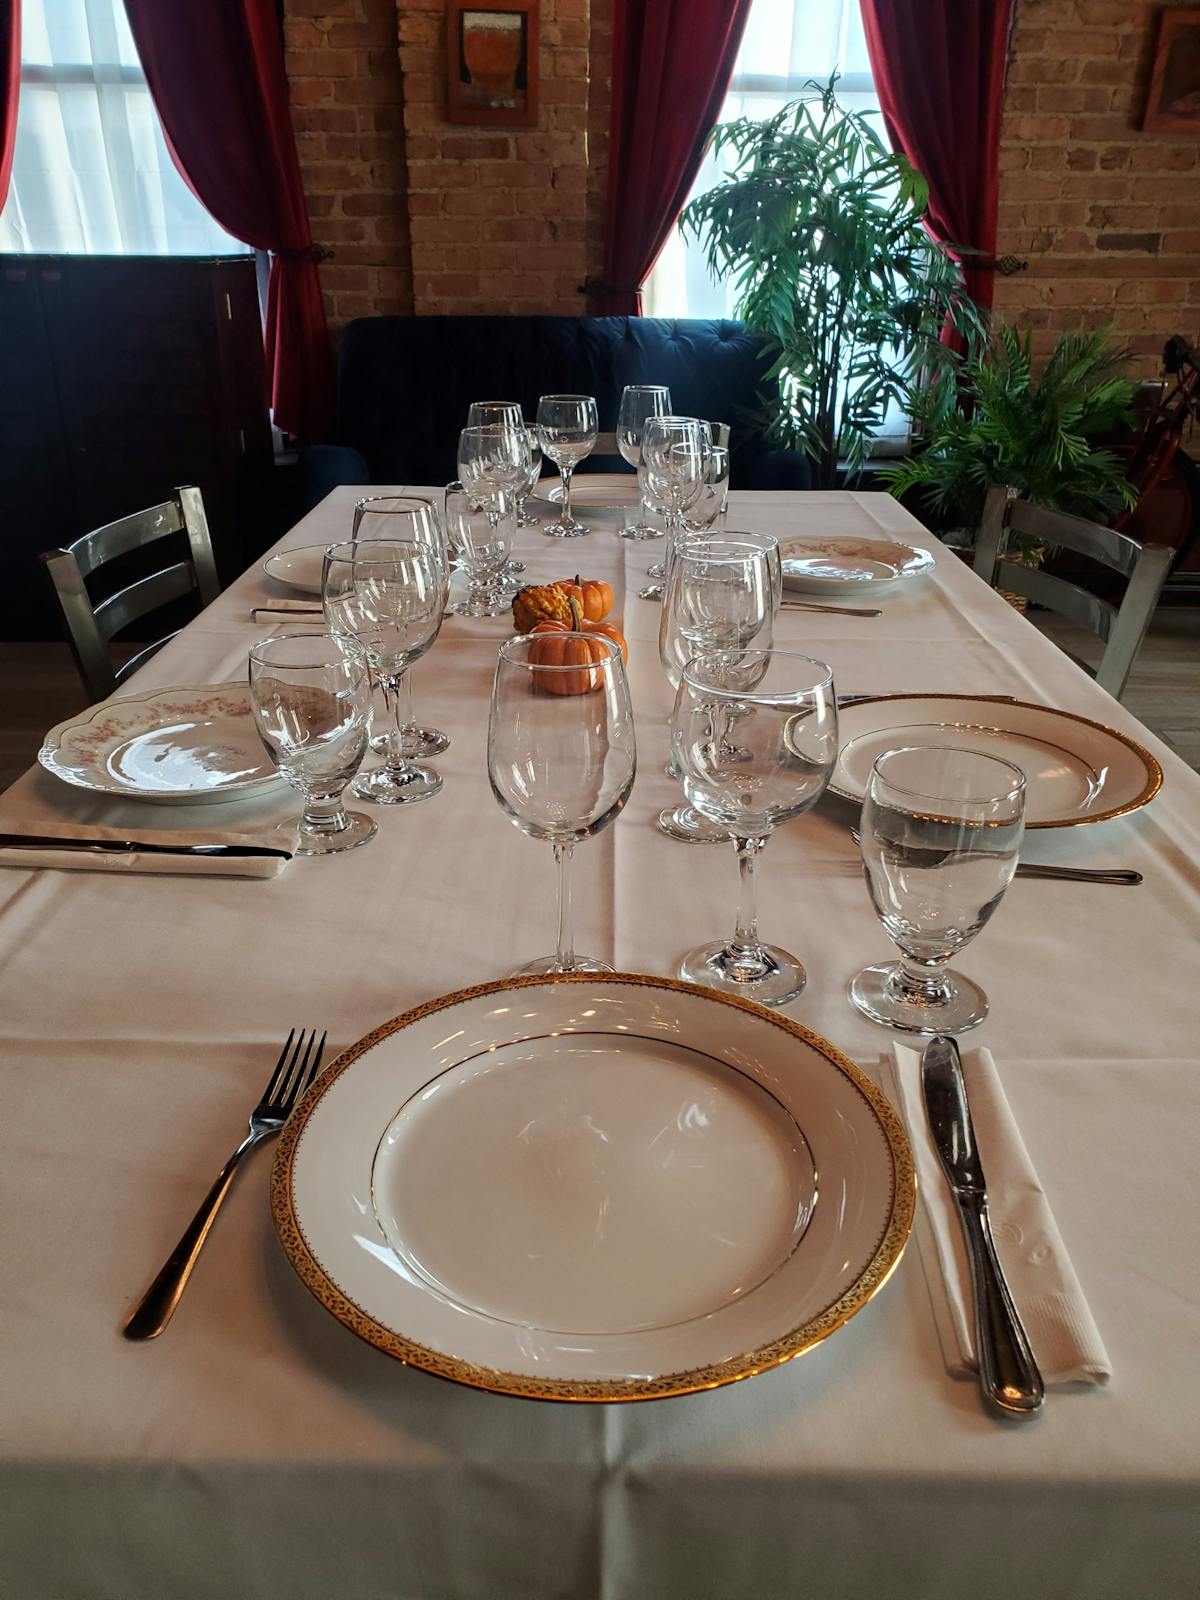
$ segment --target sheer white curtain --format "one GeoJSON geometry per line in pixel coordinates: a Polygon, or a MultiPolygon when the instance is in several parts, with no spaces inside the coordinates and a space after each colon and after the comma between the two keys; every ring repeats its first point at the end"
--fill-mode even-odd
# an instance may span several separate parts
{"type": "MultiPolygon", "coordinates": [[[[139,255],[225,255],[248,252],[248,247],[225,232],[190,191],[171,160],[128,27],[122,0],[17,0],[22,6],[22,57],[19,111],[10,196],[0,219],[0,252],[139,255]]],[[[209,0],[163,0],[167,3],[198,4],[209,0]]]]}

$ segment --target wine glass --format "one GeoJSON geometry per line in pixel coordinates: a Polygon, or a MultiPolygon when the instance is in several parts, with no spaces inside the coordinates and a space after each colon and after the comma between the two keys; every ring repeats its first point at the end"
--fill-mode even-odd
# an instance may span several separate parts
{"type": "MultiPolygon", "coordinates": [[[[521,405],[514,401],[480,401],[471,403],[468,409],[467,427],[498,426],[525,433],[531,454],[531,468],[527,485],[517,493],[517,527],[538,526],[538,519],[526,513],[525,500],[540,476],[541,468],[541,448],[534,432],[524,419],[521,405]]],[[[523,564],[510,564],[518,572],[524,570],[523,564]]]]}
{"type": "MultiPolygon", "coordinates": [[[[434,503],[425,497],[383,494],[364,497],[356,503],[351,536],[352,540],[372,538],[410,540],[430,544],[448,566],[449,560],[444,532],[434,503]]],[[[404,755],[417,760],[424,760],[448,750],[450,738],[441,730],[417,723],[413,709],[411,679],[406,674],[401,685],[401,738],[404,755]]],[[[368,749],[377,754],[386,755],[391,734],[385,732],[372,736],[368,749]]]]}
{"type": "Polygon", "coordinates": [[[799,996],[807,979],[801,962],[784,950],[763,944],[758,936],[753,867],[774,828],[808,810],[825,791],[837,754],[837,713],[831,668],[823,663],[785,650],[736,650],[697,657],[687,664],[679,685],[672,724],[673,749],[687,797],[698,810],[731,833],[736,847],[741,885],[735,932],[727,943],[713,942],[687,952],[678,970],[684,979],[771,1005],[783,1005],[799,996]]]}
{"type": "Polygon", "coordinates": [[[1024,824],[1025,778],[1019,769],[1001,758],[961,749],[931,746],[899,748],[882,754],[874,762],[863,806],[860,834],[866,879],[875,910],[900,953],[900,961],[867,966],[850,982],[851,1003],[876,1022],[919,1034],[955,1034],[977,1026],[988,1014],[988,999],[978,984],[948,969],[946,962],[981,930],[998,906],[1016,869],[1024,824]]]}
{"type": "Polygon", "coordinates": [[[324,631],[307,630],[284,633],[261,641],[250,648],[248,669],[251,705],[259,737],[284,778],[304,796],[296,854],[305,856],[337,853],[368,842],[377,832],[376,824],[361,813],[346,813],[342,799],[344,789],[359,768],[365,755],[370,712],[370,686],[365,655],[355,644],[344,646],[324,631]]]}
{"type": "MultiPolygon", "coordinates": [[[[673,688],[678,689],[685,666],[693,657],[717,651],[771,648],[779,590],[772,567],[777,558],[777,541],[767,536],[684,542],[677,546],[671,564],[659,629],[659,658],[673,688]]],[[[724,843],[730,835],[686,803],[659,812],[658,827],[671,838],[684,843],[724,843]]],[[[673,777],[681,777],[673,756],[668,770],[673,777]]]]}
{"type": "Polygon", "coordinates": [[[684,521],[684,528],[689,534],[708,531],[725,513],[727,504],[730,468],[729,450],[725,447],[713,445],[706,452],[699,496],[684,521]]]}
{"type": "MultiPolygon", "coordinates": [[[[676,443],[698,449],[702,459],[712,442],[710,426],[701,419],[674,415],[648,418],[643,430],[642,463],[639,472],[640,487],[648,505],[663,514],[668,536],[668,557],[646,569],[648,577],[662,579],[665,575],[671,540],[682,519],[680,500],[685,491],[689,494],[689,506],[700,493],[698,482],[693,493],[684,483],[684,473],[679,469],[687,467],[691,459],[690,452],[679,455],[675,471],[668,470],[669,453],[676,443]]],[[[644,590],[643,597],[662,597],[644,590]]]]}
{"type": "Polygon", "coordinates": [[[559,519],[542,530],[548,536],[562,538],[585,536],[589,530],[573,518],[570,508],[570,480],[575,469],[594,449],[598,431],[597,403],[593,397],[576,395],[548,395],[540,397],[537,414],[537,427],[544,455],[559,467],[561,482],[561,510],[559,519]]]}
{"type": "Polygon", "coordinates": [[[525,423],[524,426],[526,439],[530,454],[530,468],[525,485],[519,492],[517,498],[517,527],[540,527],[540,519],[526,509],[528,497],[533,491],[540,479],[543,463],[541,443],[535,426],[525,423]]]}
{"type": "Polygon", "coordinates": [[[339,640],[350,640],[361,648],[384,693],[385,702],[395,716],[382,769],[357,778],[351,791],[361,798],[384,804],[412,803],[432,796],[442,789],[442,778],[431,768],[414,764],[405,752],[402,739],[400,685],[407,668],[431,647],[440,628],[447,598],[448,570],[430,546],[415,541],[361,540],[354,543],[330,545],[325,554],[322,591],[323,604],[329,629],[339,640]]]}
{"type": "Polygon", "coordinates": [[[528,481],[530,466],[528,444],[523,422],[518,427],[502,426],[469,426],[461,431],[458,449],[459,479],[466,491],[496,524],[505,513],[501,505],[514,500],[528,481]]]}
{"type": "MultiPolygon", "coordinates": [[[[642,434],[646,418],[668,414],[671,408],[670,390],[662,386],[627,385],[622,392],[619,408],[616,434],[619,452],[625,461],[636,469],[640,466],[642,455],[642,434]]],[[[637,522],[622,529],[620,537],[641,540],[662,537],[663,530],[646,521],[647,504],[643,500],[637,522]]]]}
{"type": "Polygon", "coordinates": [[[553,844],[560,888],[557,953],[521,968],[522,974],[612,971],[604,962],[577,956],[574,947],[569,869],[575,844],[601,831],[615,819],[627,801],[636,773],[636,746],[632,706],[620,646],[598,635],[560,634],[514,637],[500,648],[493,686],[488,732],[488,769],[493,793],[507,816],[522,832],[553,844]]]}
{"type": "Polygon", "coordinates": [[[449,543],[468,579],[468,591],[465,598],[448,605],[447,613],[477,617],[497,615],[508,610],[511,596],[500,580],[508,558],[515,529],[514,505],[504,494],[500,495],[501,515],[497,521],[456,481],[448,485],[445,492],[445,522],[449,543]]]}

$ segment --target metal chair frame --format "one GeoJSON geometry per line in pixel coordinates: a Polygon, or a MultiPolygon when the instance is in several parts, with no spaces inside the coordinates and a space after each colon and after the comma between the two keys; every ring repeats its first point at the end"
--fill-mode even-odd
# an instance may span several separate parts
{"type": "Polygon", "coordinates": [[[195,486],[179,487],[172,499],[120,519],[81,536],[66,547],[43,552],[41,558],[51,579],[72,652],[87,692],[96,700],[107,697],[174,635],[160,639],[117,668],[113,661],[108,642],[126,626],[168,603],[197,591],[203,607],[215,599],[220,589],[201,492],[195,486]],[[130,584],[94,605],[85,581],[111,561],[177,532],[186,532],[190,556],[130,584]]]}
{"type": "Polygon", "coordinates": [[[1096,633],[1106,643],[1095,680],[1115,698],[1120,698],[1165,582],[1174,552],[1169,546],[1140,542],[1129,535],[1083,518],[1057,512],[1018,498],[1016,490],[1000,483],[989,490],[976,543],[975,570],[990,585],[1009,589],[1096,633]],[[1004,548],[1010,531],[1074,551],[1120,573],[1128,580],[1125,594],[1118,607],[1062,577],[1004,559],[1004,548]]]}

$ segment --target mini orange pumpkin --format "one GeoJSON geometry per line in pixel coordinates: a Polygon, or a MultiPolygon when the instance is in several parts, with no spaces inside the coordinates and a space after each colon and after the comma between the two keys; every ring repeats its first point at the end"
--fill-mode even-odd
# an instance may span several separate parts
{"type": "Polygon", "coordinates": [[[591,622],[599,621],[608,615],[612,608],[615,597],[612,586],[599,580],[584,580],[577,574],[573,582],[558,581],[553,586],[569,596],[573,594],[579,602],[585,619],[591,622]]]}
{"type": "Polygon", "coordinates": [[[594,664],[605,659],[608,653],[598,640],[607,639],[618,644],[624,661],[628,658],[627,642],[614,624],[587,622],[576,596],[569,595],[571,618],[566,623],[551,619],[540,622],[531,631],[537,642],[531,647],[529,658],[532,664],[558,668],[571,667],[579,670],[534,673],[535,684],[545,692],[560,695],[579,695],[589,693],[600,687],[601,677],[594,664]]]}

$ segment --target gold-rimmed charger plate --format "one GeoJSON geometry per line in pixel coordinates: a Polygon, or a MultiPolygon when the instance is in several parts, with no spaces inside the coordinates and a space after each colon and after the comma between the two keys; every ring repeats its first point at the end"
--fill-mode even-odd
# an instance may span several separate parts
{"type": "Polygon", "coordinates": [[[949,745],[1003,758],[1023,770],[1026,780],[1026,828],[1060,828],[1104,821],[1135,811],[1149,802],[1163,784],[1162,768],[1150,752],[1122,733],[1077,714],[1021,701],[957,694],[918,694],[874,697],[839,708],[839,754],[830,787],[834,793],[856,802],[863,799],[874,761],[887,750],[912,745],[949,745]]]}
{"type": "Polygon", "coordinates": [[[790,1020],[754,1005],[674,980],[624,974],[509,979],[448,995],[397,1017],[344,1052],[309,1092],[284,1131],[272,1175],[272,1216],[285,1251],[305,1284],[334,1317],[384,1353],[444,1378],[514,1396],[573,1401],[633,1401],[695,1392],[743,1379],[790,1359],[836,1331],[878,1291],[898,1262],[912,1223],[916,1189],[911,1154],[900,1121],[880,1091],[836,1048],[790,1020]]]}

